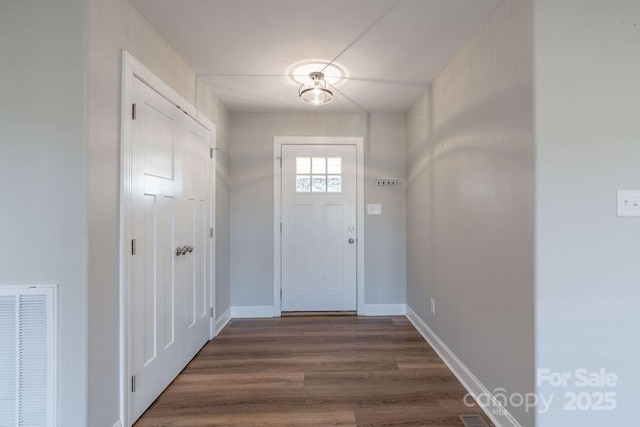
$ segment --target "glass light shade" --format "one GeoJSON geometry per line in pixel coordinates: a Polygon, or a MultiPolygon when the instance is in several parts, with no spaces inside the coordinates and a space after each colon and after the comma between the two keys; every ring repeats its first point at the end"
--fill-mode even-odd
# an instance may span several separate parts
{"type": "Polygon", "coordinates": [[[300,86],[299,91],[300,99],[304,102],[311,105],[322,105],[331,102],[333,95],[331,90],[327,89],[327,85],[322,72],[312,72],[309,76],[311,80],[311,84],[304,84],[300,86]]]}

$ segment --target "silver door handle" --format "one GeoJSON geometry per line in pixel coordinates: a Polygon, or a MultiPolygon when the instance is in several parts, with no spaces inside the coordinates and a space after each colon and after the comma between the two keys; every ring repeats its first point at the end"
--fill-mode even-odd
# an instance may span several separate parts
{"type": "Polygon", "coordinates": [[[176,250],[176,256],[184,255],[186,254],[186,250],[185,252],[184,247],[177,247],[176,250]]]}
{"type": "Polygon", "coordinates": [[[352,238],[351,238],[347,241],[351,244],[352,244],[356,241],[352,238]]]}
{"type": "Polygon", "coordinates": [[[192,246],[188,246],[187,249],[187,250],[189,253],[193,252],[193,248],[194,249],[192,246]]]}

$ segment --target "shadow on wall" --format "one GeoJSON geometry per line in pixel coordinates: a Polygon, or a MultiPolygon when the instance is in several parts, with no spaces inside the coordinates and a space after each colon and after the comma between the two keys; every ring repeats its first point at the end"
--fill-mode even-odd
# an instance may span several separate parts
{"type": "Polygon", "coordinates": [[[523,105],[530,97],[532,89],[530,83],[511,88],[491,97],[484,98],[468,106],[461,112],[446,118],[436,117],[437,113],[434,107],[433,85],[430,86],[423,96],[426,100],[426,110],[421,112],[420,117],[426,117],[415,142],[408,147],[407,157],[412,165],[407,175],[407,184],[410,189],[435,161],[442,161],[447,156],[452,156],[462,151],[466,153],[473,152],[485,154],[489,150],[489,155],[512,155],[519,152],[523,155],[531,155],[531,146],[513,144],[513,141],[522,140],[523,132],[525,137],[531,134],[530,123],[523,123],[520,111],[524,108],[532,108],[528,105],[523,105]],[[521,137],[495,139],[495,128],[521,137]],[[505,110],[507,114],[490,114],[497,109],[490,105],[500,106],[499,110],[505,110]],[[515,103],[519,104],[507,109],[502,106],[515,103]],[[442,122],[435,121],[442,118],[442,122]]]}

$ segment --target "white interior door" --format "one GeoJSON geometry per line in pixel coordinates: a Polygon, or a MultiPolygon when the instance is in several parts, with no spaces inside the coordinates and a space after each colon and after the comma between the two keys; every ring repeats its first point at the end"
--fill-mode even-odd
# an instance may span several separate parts
{"type": "Polygon", "coordinates": [[[135,238],[135,252],[131,258],[132,281],[130,285],[131,341],[131,370],[135,380],[135,391],[132,395],[132,412],[136,420],[180,371],[181,347],[179,330],[181,309],[176,279],[175,250],[177,243],[179,177],[174,155],[179,145],[180,121],[179,111],[161,96],[137,79],[133,79],[133,95],[136,106],[136,119],[132,124],[132,208],[131,217],[133,234],[135,238]]]}
{"type": "Polygon", "coordinates": [[[209,309],[210,293],[208,257],[209,221],[208,209],[209,205],[210,161],[209,150],[210,132],[194,121],[187,119],[181,157],[183,182],[181,198],[182,212],[182,228],[181,233],[184,244],[188,246],[187,253],[182,256],[183,268],[181,272],[183,283],[185,337],[183,353],[183,361],[185,365],[209,339],[210,320],[209,309]]]}
{"type": "Polygon", "coordinates": [[[356,225],[356,145],[282,145],[282,311],[356,311],[357,284],[356,277],[357,256],[356,225]]]}
{"type": "Polygon", "coordinates": [[[209,338],[210,270],[209,244],[211,163],[209,153],[211,133],[141,81],[134,77],[132,93],[136,116],[132,121],[131,166],[131,233],[136,245],[130,261],[131,279],[129,286],[130,355],[129,370],[132,377],[131,398],[131,421],[135,421],[164,390],[209,338]]]}

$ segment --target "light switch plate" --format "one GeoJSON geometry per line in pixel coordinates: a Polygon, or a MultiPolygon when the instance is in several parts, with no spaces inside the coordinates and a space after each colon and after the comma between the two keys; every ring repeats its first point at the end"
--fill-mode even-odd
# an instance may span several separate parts
{"type": "Polygon", "coordinates": [[[617,212],[618,216],[623,217],[636,216],[640,216],[640,190],[618,190],[617,195],[617,212]]]}
{"type": "Polygon", "coordinates": [[[380,204],[367,204],[367,215],[382,215],[382,209],[380,204]]]}

